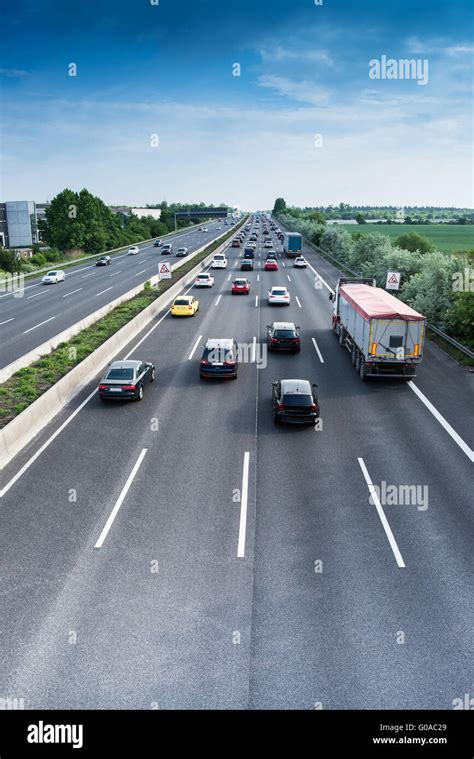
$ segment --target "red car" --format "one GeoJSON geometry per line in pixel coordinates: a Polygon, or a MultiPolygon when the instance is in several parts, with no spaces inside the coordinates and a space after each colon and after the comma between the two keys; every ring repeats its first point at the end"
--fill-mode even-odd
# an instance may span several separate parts
{"type": "Polygon", "coordinates": [[[264,268],[266,270],[278,270],[278,264],[276,260],[272,259],[268,259],[265,263],[264,268]]]}
{"type": "Polygon", "coordinates": [[[235,238],[234,239],[232,242],[232,247],[241,247],[241,243],[239,239],[235,238]]]}
{"type": "Polygon", "coordinates": [[[231,290],[232,294],[244,294],[248,295],[250,291],[250,282],[246,279],[240,278],[233,281],[231,290]]]}

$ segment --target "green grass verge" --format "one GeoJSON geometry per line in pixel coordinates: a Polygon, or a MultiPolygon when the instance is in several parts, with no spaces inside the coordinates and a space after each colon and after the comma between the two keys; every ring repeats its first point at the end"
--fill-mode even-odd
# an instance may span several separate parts
{"type": "Polygon", "coordinates": [[[430,340],[437,344],[440,348],[450,355],[459,364],[465,367],[474,367],[474,360],[460,351],[436,333],[428,329],[427,334],[430,340]]]}
{"type": "Polygon", "coordinates": [[[436,224],[418,225],[396,224],[388,225],[370,224],[345,224],[340,226],[348,232],[375,233],[386,234],[392,242],[401,234],[412,231],[424,236],[431,240],[435,245],[437,250],[445,252],[451,252],[457,250],[466,250],[474,247],[474,226],[470,225],[458,225],[436,224]]]}
{"type": "Polygon", "coordinates": [[[161,281],[157,287],[153,288],[147,283],[143,292],[118,306],[107,315],[68,341],[60,345],[48,355],[41,358],[30,366],[20,370],[0,386],[0,429],[6,425],[114,334],[171,287],[231,236],[239,226],[245,222],[245,216],[241,223],[232,228],[218,241],[214,241],[208,245],[204,251],[185,262],[173,275],[171,280],[161,281]]]}

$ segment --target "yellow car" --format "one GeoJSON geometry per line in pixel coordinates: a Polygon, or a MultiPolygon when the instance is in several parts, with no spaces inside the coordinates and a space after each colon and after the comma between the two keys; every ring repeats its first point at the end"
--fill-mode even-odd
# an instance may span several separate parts
{"type": "Polygon", "coordinates": [[[171,315],[176,316],[194,316],[199,308],[199,300],[194,297],[189,295],[183,296],[178,296],[175,300],[171,308],[171,315]]]}

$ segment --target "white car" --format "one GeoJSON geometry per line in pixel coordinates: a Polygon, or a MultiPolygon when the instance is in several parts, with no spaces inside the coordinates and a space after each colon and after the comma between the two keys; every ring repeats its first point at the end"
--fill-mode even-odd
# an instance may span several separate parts
{"type": "Polygon", "coordinates": [[[199,273],[196,278],[194,284],[195,287],[212,287],[214,284],[214,277],[208,273],[199,273]]]}
{"type": "Polygon", "coordinates": [[[271,240],[266,240],[264,244],[264,247],[267,248],[272,248],[273,244],[271,240]]]}
{"type": "Polygon", "coordinates": [[[273,286],[268,293],[268,305],[290,305],[290,294],[287,288],[282,286],[273,286]]]}
{"type": "Polygon", "coordinates": [[[48,272],[45,276],[42,277],[42,284],[55,284],[65,280],[65,272],[61,270],[53,270],[48,272]]]}
{"type": "Polygon", "coordinates": [[[307,267],[307,263],[304,257],[303,256],[299,256],[294,260],[294,264],[293,264],[295,268],[305,268],[307,267]]]}
{"type": "Polygon", "coordinates": [[[227,260],[224,254],[215,254],[215,256],[214,256],[211,264],[211,268],[215,269],[220,268],[226,268],[227,266],[227,260]]]}
{"type": "Polygon", "coordinates": [[[140,250],[139,250],[138,246],[131,246],[128,250],[128,255],[135,255],[139,254],[140,250]]]}
{"type": "Polygon", "coordinates": [[[216,226],[216,230],[220,230],[223,228],[220,226],[216,226]]]}
{"type": "Polygon", "coordinates": [[[206,227],[201,227],[201,230],[200,231],[204,232],[208,232],[208,228],[206,227]]]}

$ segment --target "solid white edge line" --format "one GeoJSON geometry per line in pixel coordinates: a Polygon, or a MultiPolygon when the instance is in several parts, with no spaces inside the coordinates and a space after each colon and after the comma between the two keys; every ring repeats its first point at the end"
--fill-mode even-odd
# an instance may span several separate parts
{"type": "Polygon", "coordinates": [[[327,283],[308,261],[307,260],[307,265],[313,272],[328,290],[333,294],[336,292],[327,284],[327,283]]]}
{"type": "Polygon", "coordinates": [[[302,308],[302,306],[299,300],[298,296],[295,295],[295,298],[299,307],[302,308]]]}
{"type": "Polygon", "coordinates": [[[46,320],[23,332],[23,334],[26,334],[43,325],[47,323],[56,318],[56,316],[54,316],[46,320]]]}
{"type": "Polygon", "coordinates": [[[373,501],[375,505],[383,527],[395,557],[397,564],[399,568],[404,568],[405,564],[402,557],[383,509],[377,493],[371,480],[363,458],[358,457],[358,461],[373,501]]]}
{"type": "Polygon", "coordinates": [[[196,341],[189,356],[188,355],[188,360],[191,360],[198,345],[202,338],[202,334],[201,336],[200,334],[196,341]]]}
{"type": "Polygon", "coordinates": [[[147,451],[147,449],[143,448],[122,490],[118,499],[113,508],[101,533],[94,547],[95,548],[101,548],[119,510],[123,502],[147,451]]]}
{"type": "Polygon", "coordinates": [[[471,461],[474,462],[474,453],[471,449],[447,421],[437,410],[433,405],[411,379],[407,384],[446,431],[471,461]]]}
{"type": "Polygon", "coordinates": [[[242,479],[241,502],[238,545],[237,556],[239,558],[245,558],[246,525],[247,517],[248,492],[249,468],[249,458],[250,454],[248,451],[244,453],[243,474],[242,479]]]}
{"type": "Polygon", "coordinates": [[[97,392],[97,387],[87,397],[75,410],[60,426],[43,444],[33,455],[20,469],[8,483],[0,491],[0,499],[29,468],[54,440],[69,424],[82,409],[97,392]]]}
{"type": "Polygon", "coordinates": [[[316,350],[321,363],[324,363],[324,360],[321,353],[316,341],[314,337],[313,336],[312,341],[316,350]]]}

